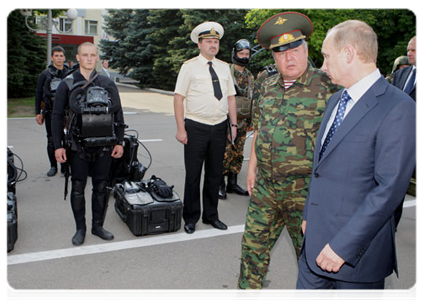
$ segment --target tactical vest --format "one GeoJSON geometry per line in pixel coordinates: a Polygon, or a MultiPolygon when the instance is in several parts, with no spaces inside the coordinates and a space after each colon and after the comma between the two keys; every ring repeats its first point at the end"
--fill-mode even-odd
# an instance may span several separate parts
{"type": "MultiPolygon", "coordinates": [[[[56,91],[62,79],[58,74],[59,74],[59,70],[57,69],[53,69],[49,68],[47,69],[48,71],[47,76],[44,84],[43,91],[43,95],[44,95],[43,99],[46,110],[52,110],[53,108],[56,91]]],[[[65,72],[65,69],[63,69],[63,72],[65,72]]]]}
{"type": "Polygon", "coordinates": [[[235,73],[235,68],[233,63],[230,68],[236,91],[236,97],[237,117],[238,121],[240,121],[251,118],[251,103],[253,94],[253,90],[252,79],[250,75],[248,75],[248,82],[247,86],[243,89],[240,88],[236,79],[234,75],[235,73]]]}
{"type": "Polygon", "coordinates": [[[73,84],[73,76],[71,75],[65,79],[68,87],[71,86],[69,96],[70,120],[67,131],[69,138],[85,147],[98,147],[111,146],[115,145],[117,141],[117,137],[115,133],[114,120],[114,113],[121,107],[116,89],[107,85],[108,84],[99,78],[100,86],[93,86],[90,84],[86,86],[87,81],[83,81],[73,84]]]}

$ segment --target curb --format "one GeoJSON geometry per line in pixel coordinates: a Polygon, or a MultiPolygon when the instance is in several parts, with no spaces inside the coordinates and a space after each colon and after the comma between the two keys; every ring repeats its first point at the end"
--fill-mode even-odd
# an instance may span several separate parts
{"type": "Polygon", "coordinates": [[[164,94],[172,96],[174,96],[174,92],[173,91],[169,91],[153,88],[148,88],[142,89],[136,86],[131,84],[127,84],[116,82],[114,83],[118,86],[122,86],[124,87],[136,89],[148,91],[156,93],[164,94]]]}

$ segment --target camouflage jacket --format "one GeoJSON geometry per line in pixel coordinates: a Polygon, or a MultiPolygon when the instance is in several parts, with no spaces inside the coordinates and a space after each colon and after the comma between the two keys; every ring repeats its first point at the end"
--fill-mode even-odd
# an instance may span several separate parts
{"type": "Polygon", "coordinates": [[[254,82],[254,88],[252,102],[252,122],[253,124],[255,119],[256,121],[259,115],[258,100],[260,96],[261,92],[261,86],[264,81],[268,78],[272,76],[276,76],[276,74],[278,74],[275,64],[270,64],[272,65],[265,66],[263,70],[259,72],[255,81],[254,82]]]}
{"type": "Polygon", "coordinates": [[[253,125],[257,136],[255,147],[258,162],[258,166],[261,176],[275,180],[282,179],[291,176],[298,176],[302,177],[311,175],[315,141],[327,100],[340,88],[330,82],[330,78],[323,72],[314,68],[309,64],[305,73],[289,88],[285,90],[282,77],[280,73],[265,80],[261,87],[261,92],[258,102],[258,115],[253,125]]]}

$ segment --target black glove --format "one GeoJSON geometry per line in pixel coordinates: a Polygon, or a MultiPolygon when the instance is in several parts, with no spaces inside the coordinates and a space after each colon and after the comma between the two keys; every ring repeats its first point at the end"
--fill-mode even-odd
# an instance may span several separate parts
{"type": "Polygon", "coordinates": [[[172,186],[168,186],[162,179],[158,178],[153,175],[147,185],[147,186],[148,191],[153,191],[159,195],[160,197],[167,198],[172,197],[173,193],[173,184],[172,186]]]}

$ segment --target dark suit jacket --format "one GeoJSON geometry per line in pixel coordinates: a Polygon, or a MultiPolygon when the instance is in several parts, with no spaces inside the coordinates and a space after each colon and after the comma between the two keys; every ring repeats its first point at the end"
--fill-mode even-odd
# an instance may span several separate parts
{"type": "MultiPolygon", "coordinates": [[[[402,90],[403,90],[408,77],[413,68],[414,67],[410,66],[399,70],[394,73],[394,77],[392,83],[395,86],[402,90]]],[[[416,98],[416,86],[415,86],[409,95],[415,102],[416,98]]]]}
{"type": "Polygon", "coordinates": [[[313,171],[303,217],[307,222],[303,253],[309,266],[315,273],[336,279],[352,282],[377,282],[397,270],[395,247],[395,227],[393,213],[404,198],[415,163],[415,103],[408,95],[394,87],[381,77],[362,97],[355,105],[338,128],[320,161],[318,159],[322,136],[331,113],[340,98],[342,90],[329,99],[316,142],[313,171]],[[314,261],[327,243],[346,262],[338,273],[329,273],[321,270],[314,261]]]}

